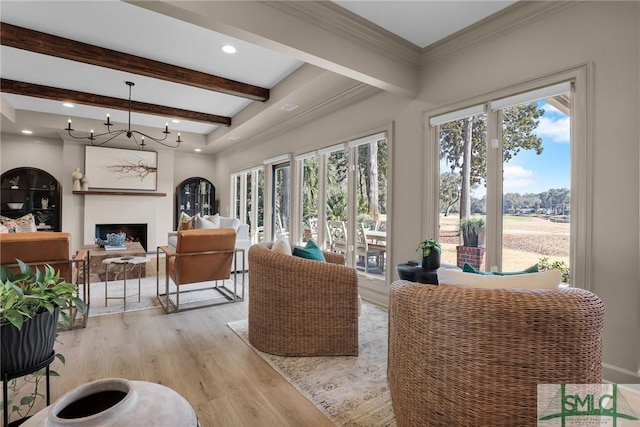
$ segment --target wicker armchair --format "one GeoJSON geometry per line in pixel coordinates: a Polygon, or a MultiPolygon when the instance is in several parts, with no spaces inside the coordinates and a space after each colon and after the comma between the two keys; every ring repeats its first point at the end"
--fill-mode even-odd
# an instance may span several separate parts
{"type": "Polygon", "coordinates": [[[284,356],[325,356],[358,354],[358,281],[355,269],[345,266],[343,256],[336,253],[324,252],[327,263],[300,258],[271,251],[272,242],[252,245],[249,251],[249,284],[250,288],[248,326],[249,340],[254,347],[267,353],[284,356]]]}
{"type": "Polygon", "coordinates": [[[604,306],[599,297],[588,291],[576,288],[560,290],[483,289],[423,285],[399,280],[391,286],[389,306],[389,338],[388,377],[394,410],[399,426],[536,426],[537,384],[582,383],[601,383],[601,365],[604,306]]]}

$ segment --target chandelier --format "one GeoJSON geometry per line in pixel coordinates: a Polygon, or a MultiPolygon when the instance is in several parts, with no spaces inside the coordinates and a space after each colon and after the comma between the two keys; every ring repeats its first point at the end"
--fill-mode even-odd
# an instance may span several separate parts
{"type": "Polygon", "coordinates": [[[182,142],[180,133],[177,134],[177,139],[175,143],[164,143],[170,133],[168,127],[168,122],[165,126],[163,133],[165,137],[157,138],[136,130],[131,130],[131,89],[134,83],[130,81],[124,82],[129,88],[128,123],[127,129],[113,130],[112,132],[111,127],[115,125],[110,122],[110,117],[108,113],[106,117],[107,121],[103,124],[107,127],[107,132],[96,134],[91,130],[89,136],[77,136],[73,134],[74,130],[71,126],[72,120],[70,118],[66,129],[69,135],[74,139],[89,140],[92,145],[97,146],[102,146],[120,135],[125,134],[129,139],[133,138],[138,148],[142,150],[146,147],[145,138],[147,138],[169,148],[178,148],[182,142]],[[98,142],[98,138],[107,137],[102,142],[98,142]],[[136,135],[140,136],[141,141],[139,143],[136,135]]]}

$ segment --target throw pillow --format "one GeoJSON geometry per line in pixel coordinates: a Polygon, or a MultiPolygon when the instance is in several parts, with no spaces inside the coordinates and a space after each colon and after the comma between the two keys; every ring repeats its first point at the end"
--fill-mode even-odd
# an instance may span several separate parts
{"type": "Polygon", "coordinates": [[[491,289],[506,288],[535,289],[557,289],[561,283],[562,276],[560,270],[548,270],[543,272],[502,276],[474,274],[466,273],[458,270],[441,268],[437,270],[438,282],[441,285],[466,286],[470,287],[491,289]]]}
{"type": "Polygon", "coordinates": [[[292,252],[294,256],[317,261],[326,262],[325,258],[320,247],[311,239],[307,241],[305,248],[294,248],[292,252]]]}
{"type": "Polygon", "coordinates": [[[236,230],[236,233],[240,225],[240,220],[236,218],[231,218],[219,217],[220,224],[220,228],[232,228],[236,230]]]}
{"type": "Polygon", "coordinates": [[[195,218],[195,214],[194,216],[190,216],[184,212],[181,212],[177,231],[185,230],[189,230],[194,228],[195,218]]]}
{"type": "Polygon", "coordinates": [[[37,228],[35,222],[34,215],[30,213],[16,219],[0,216],[0,222],[7,227],[10,233],[35,232],[37,232],[37,228]]]}
{"type": "Polygon", "coordinates": [[[5,233],[9,233],[9,229],[4,224],[0,224],[0,234],[5,233]]]}
{"type": "Polygon", "coordinates": [[[220,218],[219,214],[214,214],[216,215],[204,215],[202,218],[213,223],[217,225],[218,228],[222,228],[224,227],[220,227],[220,218]]]}
{"type": "Polygon", "coordinates": [[[464,272],[485,275],[496,275],[500,276],[521,274],[532,273],[538,272],[538,264],[535,264],[521,271],[509,272],[487,272],[479,270],[467,263],[465,263],[462,270],[464,272]]]}
{"type": "Polygon", "coordinates": [[[274,242],[270,250],[280,253],[288,255],[292,255],[292,250],[290,245],[286,237],[282,236],[281,236],[274,242]]]}
{"type": "Polygon", "coordinates": [[[210,220],[204,218],[206,217],[196,216],[195,219],[195,229],[216,229],[220,228],[220,224],[210,220]]]}

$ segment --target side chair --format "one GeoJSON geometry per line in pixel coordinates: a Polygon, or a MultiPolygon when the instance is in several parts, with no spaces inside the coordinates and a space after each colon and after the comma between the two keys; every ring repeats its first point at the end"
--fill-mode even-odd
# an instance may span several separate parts
{"type": "MultiPolygon", "coordinates": [[[[245,285],[244,276],[242,278],[242,291],[238,292],[237,272],[233,271],[232,287],[227,287],[227,282],[231,279],[232,267],[236,252],[245,250],[235,248],[236,232],[231,228],[215,229],[182,230],[177,233],[177,243],[175,251],[163,246],[157,247],[157,297],[166,314],[227,303],[239,302],[244,300],[245,285]],[[208,292],[214,290],[214,296],[194,302],[180,303],[181,296],[187,292],[208,292]],[[165,290],[161,293],[159,263],[161,254],[166,255],[165,270],[165,290]],[[191,284],[200,284],[204,282],[215,282],[210,286],[200,286],[185,290],[183,288],[191,284]]],[[[244,260],[244,252],[240,259],[244,260]]]]}

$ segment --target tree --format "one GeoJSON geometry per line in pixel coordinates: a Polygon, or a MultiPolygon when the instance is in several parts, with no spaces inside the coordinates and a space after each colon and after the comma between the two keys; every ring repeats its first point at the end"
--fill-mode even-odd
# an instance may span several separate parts
{"type": "MultiPolygon", "coordinates": [[[[440,126],[440,159],[445,160],[450,167],[452,173],[461,175],[460,218],[470,217],[471,204],[470,193],[474,185],[479,185],[486,175],[486,114],[471,117],[446,123],[440,126]]],[[[542,139],[533,133],[539,123],[539,119],[544,113],[544,109],[539,109],[536,102],[518,105],[504,110],[503,119],[503,159],[505,163],[509,161],[522,150],[535,150],[538,155],[542,153],[542,139]]]]}
{"type": "Polygon", "coordinates": [[[440,176],[440,209],[444,212],[444,216],[448,216],[451,209],[459,201],[461,177],[459,174],[455,174],[451,172],[443,172],[440,176]]]}

